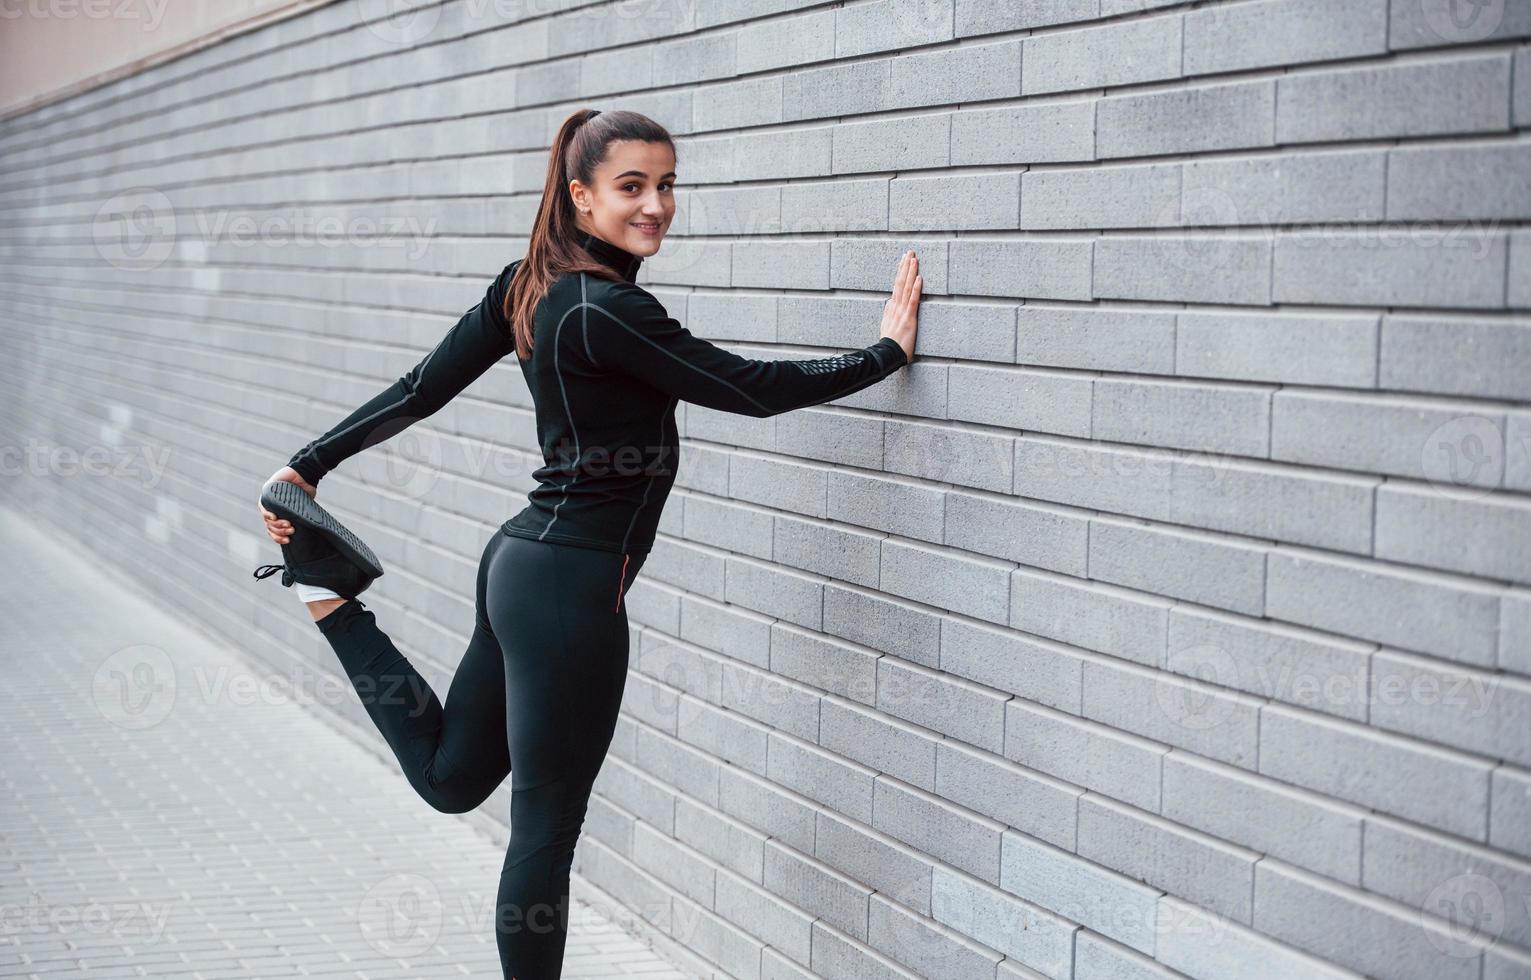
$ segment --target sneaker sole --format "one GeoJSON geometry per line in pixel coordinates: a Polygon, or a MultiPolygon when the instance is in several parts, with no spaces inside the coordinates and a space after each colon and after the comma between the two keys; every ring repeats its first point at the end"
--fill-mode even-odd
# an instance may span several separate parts
{"type": "Polygon", "coordinates": [[[340,553],[375,579],[384,573],[379,560],[373,551],[352,532],[337,520],[312,497],[295,483],[276,479],[266,484],[262,489],[261,503],[269,510],[294,524],[295,528],[306,528],[324,535],[340,553]]]}

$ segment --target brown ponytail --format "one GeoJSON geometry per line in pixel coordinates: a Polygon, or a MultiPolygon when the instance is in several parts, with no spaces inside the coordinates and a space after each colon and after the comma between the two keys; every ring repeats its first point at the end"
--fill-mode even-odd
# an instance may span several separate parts
{"type": "Polygon", "coordinates": [[[606,158],[609,143],[618,140],[664,142],[675,148],[667,129],[641,113],[623,110],[606,111],[582,109],[570,114],[561,125],[550,151],[545,184],[525,255],[513,274],[504,304],[503,315],[512,326],[517,354],[523,360],[530,356],[533,337],[533,319],[536,306],[561,274],[580,270],[609,279],[617,275],[606,265],[595,260],[578,243],[574,204],[568,188],[574,178],[586,185],[594,184],[594,171],[606,158]]]}

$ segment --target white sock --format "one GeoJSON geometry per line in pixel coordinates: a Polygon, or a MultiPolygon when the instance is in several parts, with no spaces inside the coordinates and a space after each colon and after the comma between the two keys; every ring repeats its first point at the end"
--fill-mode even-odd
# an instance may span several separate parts
{"type": "Polygon", "coordinates": [[[344,598],[331,590],[298,582],[294,582],[293,586],[302,602],[310,602],[319,600],[344,598]]]}

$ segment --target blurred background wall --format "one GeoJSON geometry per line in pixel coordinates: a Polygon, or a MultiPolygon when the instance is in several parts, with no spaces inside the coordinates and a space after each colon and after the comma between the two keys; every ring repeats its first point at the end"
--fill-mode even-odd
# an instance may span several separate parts
{"type": "MultiPolygon", "coordinates": [[[[1531,3],[1444,0],[975,0],[368,3],[342,0],[235,35],[0,122],[0,419],[8,433],[0,498],[97,560],[137,570],[144,589],[275,670],[333,673],[333,656],[293,595],[249,573],[278,556],[255,511],[259,485],[299,447],[413,366],[525,245],[556,126],[581,106],[645,111],[678,136],[680,209],[670,237],[639,279],[696,333],[754,357],[814,357],[871,342],[899,252],[917,248],[927,282],[917,362],[896,378],[833,404],[762,420],[682,406],[683,472],[629,606],[634,628],[627,702],[575,866],[719,977],[1168,978],[1359,977],[1494,980],[1531,976],[1531,515],[1531,3]]],[[[532,407],[515,362],[502,362],[438,415],[346,462],[324,480],[321,498],[380,552],[388,572],[367,594],[380,623],[443,692],[471,629],[474,574],[487,537],[522,505],[537,460],[532,407]]],[[[81,63],[143,56],[135,40],[6,66],[8,105],[81,76],[81,63]]],[[[9,51],[68,32],[43,5],[3,25],[9,51]]],[[[364,742],[387,751],[352,696],[323,705],[364,742]]],[[[509,784],[477,816],[507,820],[509,784]]],[[[186,24],[165,18],[163,45],[182,42],[186,24]]]]}
{"type": "Polygon", "coordinates": [[[156,64],[309,9],[332,0],[56,0],[9,0],[0,7],[0,119],[97,87],[113,79],[139,73],[156,64]]]}

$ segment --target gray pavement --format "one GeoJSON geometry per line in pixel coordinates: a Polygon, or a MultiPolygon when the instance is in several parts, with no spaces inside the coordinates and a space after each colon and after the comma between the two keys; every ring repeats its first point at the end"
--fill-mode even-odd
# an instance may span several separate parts
{"type": "MultiPolygon", "coordinates": [[[[351,740],[324,713],[323,698],[356,697],[339,673],[302,684],[242,657],[133,591],[120,569],[103,572],[14,511],[0,508],[0,659],[5,667],[0,706],[0,976],[67,977],[501,977],[491,918],[504,845],[463,817],[437,813],[415,795],[395,765],[351,740]]],[[[580,898],[584,883],[577,880],[564,977],[688,978],[580,898]]],[[[279,587],[272,596],[298,603],[279,587]]]]}

